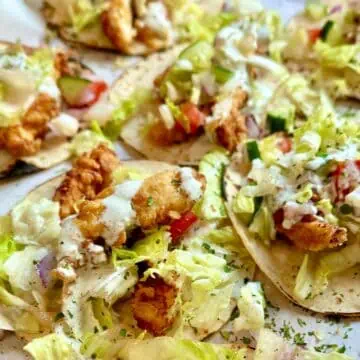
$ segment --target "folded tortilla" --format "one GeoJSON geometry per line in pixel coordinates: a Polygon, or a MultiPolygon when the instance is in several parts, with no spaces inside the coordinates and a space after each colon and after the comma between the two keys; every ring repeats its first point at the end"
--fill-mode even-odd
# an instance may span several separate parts
{"type": "Polygon", "coordinates": [[[356,274],[360,271],[360,266],[356,266],[348,270],[330,277],[328,286],[322,293],[311,299],[302,300],[296,297],[294,289],[297,275],[304,258],[305,252],[298,249],[289,243],[283,240],[278,240],[272,241],[269,247],[262,241],[251,234],[246,226],[232,210],[232,202],[240,188],[237,179],[239,178],[238,167],[238,162],[233,161],[226,171],[224,179],[224,187],[227,204],[228,212],[234,227],[238,233],[247,249],[258,266],[276,286],[279,290],[293,302],[304,308],[320,313],[329,314],[336,314],[344,316],[358,316],[360,313],[360,302],[359,304],[360,291],[356,274]]]}

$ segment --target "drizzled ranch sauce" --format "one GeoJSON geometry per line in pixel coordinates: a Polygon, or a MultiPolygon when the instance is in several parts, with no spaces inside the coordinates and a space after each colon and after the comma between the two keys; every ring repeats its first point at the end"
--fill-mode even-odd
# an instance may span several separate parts
{"type": "Polygon", "coordinates": [[[193,171],[191,168],[185,167],[180,170],[181,182],[181,186],[186,193],[188,194],[191,199],[192,200],[197,201],[202,195],[202,185],[198,180],[197,181],[193,175],[193,171]]]}

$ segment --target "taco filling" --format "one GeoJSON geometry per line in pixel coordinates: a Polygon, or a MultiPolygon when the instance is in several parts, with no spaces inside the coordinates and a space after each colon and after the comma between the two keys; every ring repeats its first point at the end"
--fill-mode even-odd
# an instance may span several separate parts
{"type": "MultiPolygon", "coordinates": [[[[79,120],[68,113],[69,107],[79,107],[88,106],[96,101],[101,93],[107,88],[103,82],[86,80],[85,76],[91,76],[91,72],[87,70],[68,54],[63,52],[54,52],[49,49],[31,50],[15,45],[5,45],[1,48],[0,59],[0,143],[1,162],[0,172],[5,174],[13,167],[18,160],[31,163],[31,158],[52,147],[60,146],[76,135],[80,128],[79,120]],[[102,89],[92,93],[93,98],[89,100],[89,90],[87,86],[96,86],[101,84],[102,89]],[[86,85],[76,90],[75,84],[83,81],[86,85]],[[72,85],[64,86],[65,79],[71,79],[72,85]],[[68,100],[70,91],[72,93],[73,103],[68,100]],[[88,92],[86,100],[84,97],[83,90],[88,92]]],[[[62,157],[59,161],[65,160],[62,157]]]]}
{"type": "Polygon", "coordinates": [[[230,176],[239,189],[232,201],[232,209],[239,219],[248,226],[249,233],[268,247],[269,254],[277,243],[286,244],[301,256],[305,255],[303,263],[297,277],[294,292],[299,299],[311,299],[322,293],[327,287],[329,279],[334,275],[350,269],[358,263],[358,241],[356,235],[358,231],[359,211],[357,199],[360,185],[359,171],[358,124],[344,116],[337,115],[331,107],[322,105],[309,117],[303,125],[295,130],[292,138],[276,133],[260,141],[247,142],[242,151],[234,156],[233,163],[234,172],[230,176]],[[306,271],[311,271],[314,279],[304,278],[306,271]],[[311,270],[310,260],[314,266],[311,270]]]}

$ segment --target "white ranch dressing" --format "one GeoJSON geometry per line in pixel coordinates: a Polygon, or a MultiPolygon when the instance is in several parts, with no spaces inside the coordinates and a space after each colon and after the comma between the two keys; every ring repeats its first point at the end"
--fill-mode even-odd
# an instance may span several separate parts
{"type": "Polygon", "coordinates": [[[180,170],[181,182],[181,186],[186,193],[188,194],[191,199],[192,200],[197,201],[202,195],[202,184],[194,177],[192,168],[186,167],[185,167],[180,170]]]}
{"type": "Polygon", "coordinates": [[[64,258],[69,258],[76,261],[83,259],[80,251],[82,243],[86,240],[81,231],[77,225],[74,220],[76,219],[76,215],[73,216],[70,216],[63,220],[62,225],[59,241],[59,245],[57,259],[60,260],[64,258]]]}
{"type": "Polygon", "coordinates": [[[102,203],[105,207],[105,209],[101,215],[99,222],[103,223],[105,228],[102,235],[106,242],[109,246],[113,245],[118,239],[120,235],[125,229],[130,224],[135,220],[135,213],[131,205],[131,200],[142,184],[142,181],[139,180],[135,181],[128,181],[116,186],[114,194],[104,199],[102,203]]]}

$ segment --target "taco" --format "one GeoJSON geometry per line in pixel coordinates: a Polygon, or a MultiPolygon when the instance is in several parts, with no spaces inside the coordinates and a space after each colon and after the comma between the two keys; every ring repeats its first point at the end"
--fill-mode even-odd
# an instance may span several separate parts
{"type": "Polygon", "coordinates": [[[94,79],[92,72],[81,64],[72,54],[45,48],[39,49],[24,48],[19,45],[2,43],[0,49],[0,177],[7,177],[13,175],[19,175],[54,166],[70,157],[70,141],[84,125],[80,124],[78,119],[66,112],[69,107],[86,107],[96,102],[100,95],[106,88],[106,83],[94,79]]]}
{"type": "Polygon", "coordinates": [[[359,223],[357,197],[359,186],[358,143],[359,125],[345,115],[339,117],[332,107],[323,106],[317,108],[301,127],[295,130],[292,138],[279,133],[274,134],[259,141],[249,141],[244,145],[242,150],[235,154],[225,175],[225,191],[229,211],[233,224],[258,266],[289,299],[305,308],[321,313],[334,313],[346,316],[358,315],[360,311],[358,299],[359,291],[356,286],[359,267],[359,248],[358,229],[359,223]]]}
{"type": "Polygon", "coordinates": [[[46,183],[33,191],[6,216],[1,218],[0,290],[0,312],[8,326],[18,335],[31,342],[24,348],[32,354],[51,353],[56,345],[64,359],[83,358],[112,359],[121,351],[141,349],[147,344],[161,344],[183,348],[195,346],[211,352],[216,351],[232,354],[235,350],[198,342],[220,329],[233,316],[242,328],[258,328],[263,325],[265,300],[260,284],[249,281],[253,276],[255,265],[228,221],[221,195],[221,173],[227,158],[223,152],[209,153],[201,164],[201,172],[154,161],[140,161],[120,162],[113,151],[103,144],[79,157],[69,172],[46,183]],[[238,306],[245,308],[240,317],[233,312],[238,306]],[[238,302],[239,294],[244,294],[244,299],[238,302]]]}
{"type": "Polygon", "coordinates": [[[137,67],[124,73],[109,92],[85,115],[86,121],[97,120],[106,135],[117,138],[117,134],[128,144],[145,156],[152,159],[181,164],[187,163],[196,164],[204,154],[215,148],[223,147],[232,153],[244,139],[260,137],[264,120],[262,115],[274,92],[288,74],[285,67],[261,53],[271,42],[269,36],[266,41],[260,36],[260,29],[266,27],[268,15],[262,13],[250,19],[246,17],[222,27],[216,35],[214,43],[201,40],[186,47],[180,46],[161,54],[156,54],[139,63],[137,67]]]}
{"type": "Polygon", "coordinates": [[[160,1],[102,0],[98,1],[80,0],[72,0],[62,1],[46,0],[43,9],[44,16],[48,23],[57,27],[61,36],[66,40],[97,48],[115,50],[125,54],[138,55],[143,55],[170,48],[178,43],[204,36],[211,36],[212,29],[221,20],[218,16],[222,9],[224,0],[200,1],[160,1]]]}
{"type": "Polygon", "coordinates": [[[293,18],[287,26],[287,31],[279,38],[278,45],[281,56],[288,68],[292,71],[305,73],[308,78],[319,88],[326,89],[333,99],[337,100],[346,99],[360,99],[359,78],[359,47],[360,43],[359,28],[360,8],[357,2],[327,0],[315,2],[309,2],[303,12],[293,18]]]}

